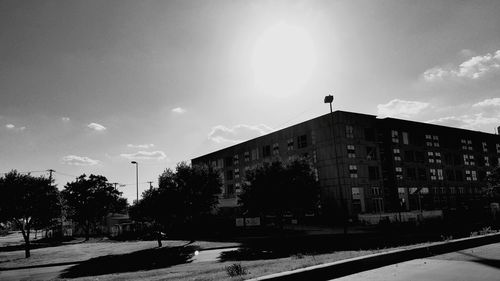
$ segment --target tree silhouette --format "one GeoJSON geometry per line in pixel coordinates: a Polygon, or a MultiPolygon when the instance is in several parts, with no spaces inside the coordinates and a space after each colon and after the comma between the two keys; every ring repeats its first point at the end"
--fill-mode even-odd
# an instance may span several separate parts
{"type": "Polygon", "coordinates": [[[12,221],[21,231],[25,242],[25,258],[30,257],[30,232],[34,226],[41,227],[53,226],[60,214],[61,209],[58,190],[52,183],[50,179],[43,177],[35,177],[28,174],[20,174],[14,170],[0,178],[0,222],[12,221]]]}
{"type": "Polygon", "coordinates": [[[239,201],[243,209],[251,214],[256,215],[272,214],[276,215],[281,223],[284,214],[288,212],[298,215],[299,213],[314,209],[318,206],[319,186],[312,169],[308,161],[302,159],[295,160],[287,164],[278,161],[265,164],[246,174],[246,182],[243,186],[243,192],[240,196],[239,201]]]}
{"type": "Polygon", "coordinates": [[[112,212],[117,212],[125,210],[127,204],[125,198],[120,197],[122,193],[114,188],[112,184],[107,182],[107,180],[104,176],[91,174],[88,178],[84,173],[74,181],[66,184],[64,189],[61,193],[64,199],[68,209],[68,216],[77,222],[83,227],[85,234],[85,239],[89,240],[91,226],[103,220],[106,215],[112,212]]]}
{"type": "Polygon", "coordinates": [[[191,166],[185,163],[179,163],[174,171],[170,169],[166,169],[159,177],[159,187],[150,189],[144,192],[139,203],[131,207],[130,212],[133,219],[152,222],[158,238],[158,246],[161,247],[161,230],[167,231],[175,226],[187,226],[200,221],[206,216],[210,214],[218,203],[218,195],[221,191],[221,180],[217,171],[210,167],[206,166],[191,166]]]}

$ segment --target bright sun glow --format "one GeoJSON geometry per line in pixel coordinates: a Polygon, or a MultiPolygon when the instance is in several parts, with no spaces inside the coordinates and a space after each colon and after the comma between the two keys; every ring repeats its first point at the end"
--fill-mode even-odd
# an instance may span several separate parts
{"type": "Polygon", "coordinates": [[[265,93],[281,97],[295,93],[301,90],[309,80],[316,63],[316,58],[313,43],[307,32],[302,28],[289,25],[284,23],[280,23],[270,28],[263,33],[257,41],[255,45],[252,64],[254,72],[256,87],[265,93]]]}

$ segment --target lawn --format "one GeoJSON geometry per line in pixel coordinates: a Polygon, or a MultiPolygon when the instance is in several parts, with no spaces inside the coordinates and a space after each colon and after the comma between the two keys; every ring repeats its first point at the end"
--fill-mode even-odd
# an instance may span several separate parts
{"type": "Polygon", "coordinates": [[[164,247],[158,248],[155,241],[129,241],[121,242],[104,239],[95,239],[85,242],[81,239],[76,239],[62,245],[33,249],[31,258],[25,260],[23,249],[16,250],[0,251],[0,268],[8,268],[72,262],[80,262],[53,276],[75,280],[218,280],[242,280],[295,269],[391,250],[398,248],[408,248],[416,245],[391,248],[365,250],[329,250],[325,244],[324,249],[309,251],[302,249],[277,248],[270,249],[268,243],[263,247],[252,245],[244,245],[238,250],[233,249],[222,252],[217,260],[212,261],[192,262],[196,250],[226,247],[237,247],[239,243],[198,241],[192,242],[179,240],[173,241],[164,241],[164,247]],[[231,278],[228,274],[226,268],[234,265],[239,266],[247,273],[243,275],[231,278]]]}

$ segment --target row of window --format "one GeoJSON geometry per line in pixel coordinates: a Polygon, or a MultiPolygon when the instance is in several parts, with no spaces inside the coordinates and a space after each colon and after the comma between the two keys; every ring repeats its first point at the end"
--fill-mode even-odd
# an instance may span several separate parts
{"type": "MultiPolygon", "coordinates": [[[[468,169],[464,171],[465,177],[461,170],[446,170],[446,179],[450,181],[463,181],[465,178],[465,181],[482,181],[492,172],[488,171],[482,171],[470,170],[468,169]]],[[[422,168],[414,168],[410,167],[405,169],[405,175],[406,179],[411,180],[427,180],[427,170],[422,168]]],[[[435,168],[429,168],[429,176],[430,180],[437,181],[441,181],[445,179],[443,169],[435,168]]],[[[396,179],[400,180],[404,179],[403,171],[403,167],[395,167],[395,173],[396,179]]]]}
{"type": "MultiPolygon", "coordinates": [[[[409,150],[405,151],[403,158],[399,148],[393,148],[393,158],[395,162],[403,161],[403,159],[408,162],[425,162],[425,156],[424,152],[420,151],[413,151],[409,150]]],[[[470,154],[462,154],[462,162],[458,159],[457,155],[445,154],[445,159],[446,164],[451,165],[457,165],[476,166],[477,164],[476,160],[474,155],[470,154]]],[[[427,151],[427,162],[433,164],[442,164],[443,160],[441,152],[433,151],[427,151]]],[[[488,167],[492,164],[490,161],[491,156],[482,156],[480,160],[479,166],[484,166],[488,167]]],[[[493,158],[497,164],[500,163],[500,157],[496,157],[498,158],[493,158]]],[[[353,156],[354,150],[352,147],[349,151],[349,147],[348,150],[353,156]]]]}

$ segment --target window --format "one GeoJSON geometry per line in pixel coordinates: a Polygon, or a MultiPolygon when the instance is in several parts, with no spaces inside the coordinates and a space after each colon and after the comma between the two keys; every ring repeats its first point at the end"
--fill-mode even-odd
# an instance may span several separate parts
{"type": "Polygon", "coordinates": [[[294,142],[293,138],[291,138],[287,140],[287,150],[290,151],[294,150],[294,142]]]}
{"type": "Polygon", "coordinates": [[[277,143],[273,144],[273,152],[272,152],[274,156],[279,156],[279,145],[280,144],[277,143]]]}
{"type": "Polygon", "coordinates": [[[229,198],[233,196],[235,191],[234,189],[234,185],[232,184],[228,184],[226,188],[226,197],[229,198]]]}
{"type": "Polygon", "coordinates": [[[437,179],[440,180],[444,180],[443,171],[442,169],[436,169],[437,171],[437,179]]]}
{"type": "Polygon", "coordinates": [[[271,155],[271,149],[270,145],[266,145],[264,146],[263,147],[263,154],[262,152],[263,157],[270,157],[271,155]]]}
{"type": "Polygon", "coordinates": [[[482,146],[483,152],[488,152],[487,143],[486,142],[482,142],[482,146]]]}
{"type": "Polygon", "coordinates": [[[430,135],[425,135],[426,145],[428,147],[432,147],[433,143],[432,142],[432,136],[430,135]]]}
{"type": "Polygon", "coordinates": [[[357,170],[357,166],[355,165],[349,165],[349,173],[351,178],[358,178],[357,170]]]}
{"type": "Polygon", "coordinates": [[[439,152],[435,152],[434,155],[435,161],[437,164],[441,164],[442,162],[441,157],[441,153],[439,152]]]}
{"type": "Polygon", "coordinates": [[[371,188],[372,194],[375,197],[377,197],[381,195],[380,188],[378,187],[373,187],[371,188]]]}
{"type": "Polygon", "coordinates": [[[298,137],[297,138],[297,145],[299,149],[302,148],[308,147],[307,146],[307,135],[302,135],[298,137]]]}
{"type": "Polygon", "coordinates": [[[487,167],[491,166],[490,165],[489,161],[489,157],[488,156],[484,156],[484,165],[487,167]]]}
{"type": "Polygon", "coordinates": [[[400,180],[403,179],[403,174],[402,167],[395,167],[395,173],[396,179],[400,180]]]}
{"type": "Polygon", "coordinates": [[[431,169],[429,170],[430,172],[430,179],[433,180],[437,180],[437,174],[436,169],[431,169]]]}
{"type": "Polygon", "coordinates": [[[392,130],[391,133],[391,138],[393,143],[399,143],[399,135],[398,131],[392,130]]]}
{"type": "Polygon", "coordinates": [[[368,167],[369,179],[372,180],[378,180],[380,178],[380,174],[378,166],[370,166],[368,167]]]}
{"type": "Polygon", "coordinates": [[[401,161],[401,156],[400,149],[395,148],[394,150],[393,148],[394,160],[397,161],[401,161]]]}
{"type": "Polygon", "coordinates": [[[474,169],[473,171],[472,169],[471,174],[472,181],[477,181],[477,173],[474,169]]]}
{"type": "Polygon", "coordinates": [[[233,164],[237,166],[238,164],[239,166],[239,155],[234,155],[233,158],[233,164]]]}
{"type": "Polygon", "coordinates": [[[346,125],[346,137],[349,138],[354,138],[354,136],[353,127],[350,125],[346,125]]]}
{"type": "Polygon", "coordinates": [[[406,188],[402,187],[398,187],[398,195],[399,199],[405,199],[406,195],[406,188]]]}
{"type": "Polygon", "coordinates": [[[427,152],[428,157],[428,161],[429,163],[433,163],[435,162],[434,157],[434,153],[429,151],[430,152],[427,152]]]}
{"type": "Polygon", "coordinates": [[[360,188],[358,187],[352,187],[351,192],[352,190],[352,199],[355,200],[359,200],[361,199],[360,188]]]}
{"type": "Polygon", "coordinates": [[[406,132],[402,132],[403,142],[403,144],[408,145],[409,143],[408,133],[406,132]]]}
{"type": "Polygon", "coordinates": [[[367,156],[366,155],[367,160],[376,160],[377,158],[376,148],[374,147],[367,146],[366,148],[366,152],[367,156]]]}
{"type": "Polygon", "coordinates": [[[470,170],[466,170],[465,172],[465,176],[467,181],[471,181],[472,179],[471,175],[471,171],[470,170]]]}
{"type": "Polygon", "coordinates": [[[246,151],[245,153],[244,151],[244,160],[245,162],[249,162],[250,160],[250,152],[246,151]]]}
{"type": "Polygon", "coordinates": [[[474,155],[463,154],[465,155],[463,155],[464,165],[473,166],[475,165],[475,160],[474,155]]]}
{"type": "Polygon", "coordinates": [[[235,179],[239,179],[240,177],[240,173],[239,169],[235,169],[234,172],[234,177],[235,179]]]}
{"type": "Polygon", "coordinates": [[[440,146],[439,141],[439,137],[435,135],[432,136],[433,141],[433,145],[434,147],[438,147],[440,146]]]}
{"type": "Polygon", "coordinates": [[[467,150],[472,151],[473,149],[472,145],[472,141],[469,139],[461,139],[461,146],[462,150],[467,150]]]}
{"type": "Polygon", "coordinates": [[[259,153],[258,149],[253,149],[251,152],[251,160],[258,160],[259,158],[259,153]]]}
{"type": "Polygon", "coordinates": [[[500,154],[500,144],[496,144],[496,148],[497,154],[500,154]]]}
{"type": "Polygon", "coordinates": [[[222,159],[218,159],[217,162],[217,168],[222,169],[224,164],[224,160],[222,159]]]}
{"type": "Polygon", "coordinates": [[[355,152],[355,146],[353,145],[347,145],[347,148],[348,158],[354,158],[356,157],[355,152]]]}
{"type": "Polygon", "coordinates": [[[458,187],[458,194],[463,195],[465,192],[465,188],[463,187],[458,187]]]}

